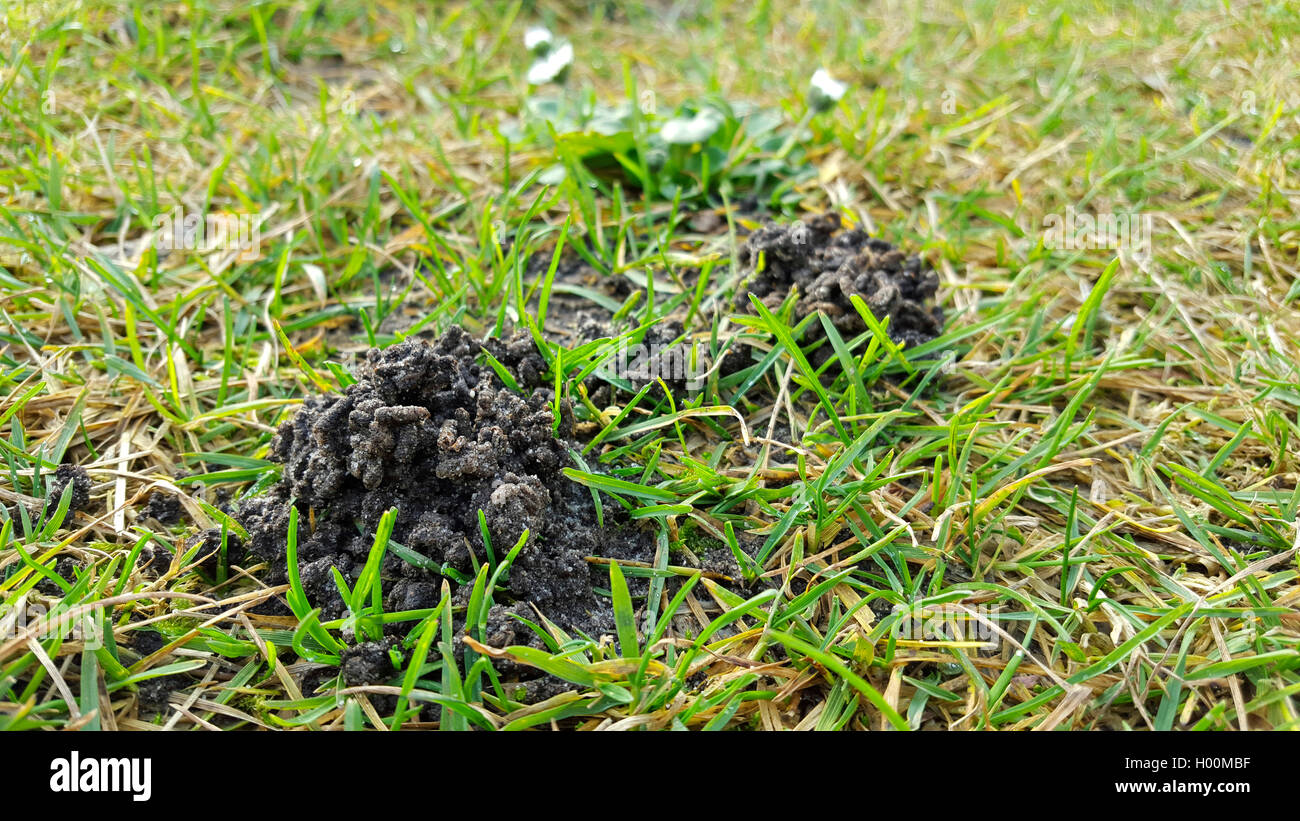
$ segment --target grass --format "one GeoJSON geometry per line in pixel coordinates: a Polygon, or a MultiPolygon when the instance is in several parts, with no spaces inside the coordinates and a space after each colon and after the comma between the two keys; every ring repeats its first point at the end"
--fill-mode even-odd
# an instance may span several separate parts
{"type": "Polygon", "coordinates": [[[1298,174],[1297,21],[1284,3],[1023,6],[988,2],[861,9],[856,2],[649,4],[623,12],[601,2],[394,4],[276,2],[247,7],[204,0],[179,9],[103,2],[8,4],[0,34],[0,444],[6,517],[0,541],[0,728],[225,728],[1263,729],[1300,727],[1300,587],[1298,174]],[[659,548],[652,565],[607,565],[617,636],[573,636],[538,618],[547,650],[486,645],[485,615],[519,545],[493,545],[471,578],[464,651],[455,647],[451,585],[431,611],[381,612],[378,558],[406,548],[377,533],[371,567],[353,586],[340,579],[350,618],[322,625],[297,584],[267,589],[253,567],[197,568],[239,526],[218,510],[224,493],[253,494],[278,476],[266,455],[271,434],[303,398],[350,383],[346,363],[368,347],[457,323],[485,333],[528,322],[590,437],[568,475],[655,529],[659,548]],[[788,312],[732,310],[739,202],[754,191],[783,216],[829,210],[924,255],[941,274],[947,333],[931,344],[898,349],[883,327],[843,340],[825,323],[834,356],[821,368],[788,312]],[[567,349],[553,340],[553,295],[609,296],[553,280],[562,245],[604,276],[628,278],[632,296],[609,305],[631,320],[633,342],[662,317],[682,315],[711,354],[742,333],[763,352],[738,375],[713,375],[686,405],[641,392],[597,408],[579,386],[615,353],[614,341],[567,349]],[[678,146],[663,172],[651,171],[654,125],[709,96],[766,111],[761,142],[730,121],[715,156],[678,146]],[[600,146],[614,164],[596,172],[580,161],[581,139],[528,121],[528,139],[502,137],[543,91],[578,105],[625,106],[627,135],[600,146]],[[179,204],[192,213],[262,214],[259,253],[154,250],[148,229],[179,204]],[[409,624],[393,681],[373,687],[303,686],[309,674],[338,665],[345,636],[409,624]],[[1046,223],[1069,212],[1150,215],[1151,255],[1050,247],[1046,223]],[[541,21],[576,45],[565,87],[529,90],[523,29],[541,21]],[[505,657],[553,673],[573,688],[540,704],[523,704],[491,663],[505,657]],[[60,461],[84,464],[95,482],[91,515],[45,496],[60,461]],[[193,524],[225,535],[200,541],[192,528],[152,526],[140,512],[153,491],[179,495],[193,524]],[[980,642],[906,634],[909,618],[939,611],[990,631],[980,642]],[[812,117],[804,97],[809,77],[823,66],[852,86],[837,108],[812,117]],[[742,596],[701,569],[700,554],[733,552],[746,575],[765,579],[742,596]],[[152,680],[179,683],[156,715],[138,704],[152,680]],[[726,217],[723,231],[696,232],[690,218],[706,204],[726,217]],[[292,604],[292,619],[249,612],[275,595],[292,604]],[[158,649],[140,654],[130,640],[151,631],[158,649]],[[538,277],[526,263],[539,254],[556,262],[538,277]],[[647,598],[629,594],[632,577],[651,579],[647,598]]]}

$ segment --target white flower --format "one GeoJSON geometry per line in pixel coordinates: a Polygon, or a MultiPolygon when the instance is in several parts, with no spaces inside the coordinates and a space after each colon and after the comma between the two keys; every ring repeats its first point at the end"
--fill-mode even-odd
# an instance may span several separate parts
{"type": "Polygon", "coordinates": [[[818,69],[812,76],[809,95],[810,104],[817,112],[825,111],[835,106],[843,97],[849,86],[834,79],[825,69],[818,69]]]}
{"type": "Polygon", "coordinates": [[[527,80],[530,85],[543,85],[547,83],[562,81],[574,58],[574,51],[570,43],[565,42],[552,49],[533,63],[528,72],[527,80]]]}
{"type": "Polygon", "coordinates": [[[524,37],[524,43],[527,50],[538,57],[544,57],[551,49],[554,43],[553,35],[547,28],[540,26],[534,26],[526,30],[524,37]]]}
{"type": "Polygon", "coordinates": [[[690,117],[676,117],[667,121],[661,128],[660,135],[664,141],[670,144],[691,144],[703,142],[715,133],[721,125],[723,120],[720,114],[715,110],[706,108],[690,117]]]}

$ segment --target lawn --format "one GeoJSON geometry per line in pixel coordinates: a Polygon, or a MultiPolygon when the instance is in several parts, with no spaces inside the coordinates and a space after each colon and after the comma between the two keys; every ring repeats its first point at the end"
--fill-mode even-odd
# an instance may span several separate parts
{"type": "Polygon", "coordinates": [[[1300,20],[1289,3],[681,2],[128,2],[7,2],[0,57],[0,729],[746,729],[1247,730],[1300,728],[1300,60],[1300,20]]]}

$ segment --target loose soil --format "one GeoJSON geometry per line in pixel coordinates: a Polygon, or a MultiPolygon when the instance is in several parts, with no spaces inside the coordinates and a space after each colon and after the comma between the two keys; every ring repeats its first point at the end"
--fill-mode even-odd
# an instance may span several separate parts
{"type": "MultiPolygon", "coordinates": [[[[734,307],[741,312],[753,311],[748,295],[752,293],[774,312],[795,292],[794,321],[801,321],[815,312],[822,312],[846,340],[868,331],[867,324],[852,303],[851,296],[858,295],[878,320],[888,320],[888,332],[894,341],[912,348],[941,335],[945,316],[934,300],[940,280],[918,255],[908,255],[888,242],[856,229],[844,230],[840,216],[832,213],[784,225],[769,223],[745,235],[738,254],[743,279],[734,296],[734,307]]],[[[610,312],[582,296],[552,292],[546,335],[571,347],[627,330],[627,322],[615,323],[610,312]]],[[[622,277],[601,277],[575,255],[564,255],[557,270],[555,283],[598,289],[620,301],[627,296],[628,281],[622,277]]],[[[643,341],[650,350],[668,351],[666,357],[680,354],[667,348],[689,330],[675,316],[649,329],[643,341]]],[[[742,341],[729,346],[717,368],[721,377],[728,377],[754,364],[752,347],[742,341]]],[[[691,226],[702,233],[726,231],[726,221],[717,212],[705,211],[693,216],[691,226]]],[[[587,387],[598,406],[614,400],[609,384],[593,377],[587,387]]],[[[650,401],[662,398],[657,382],[633,371],[624,374],[635,390],[655,382],[650,401]]],[[[539,281],[550,262],[550,255],[538,253],[530,263],[529,272],[539,281]]],[[[834,355],[831,346],[823,344],[808,351],[815,367],[834,355]]],[[[650,374],[674,373],[658,356],[641,362],[650,374]]],[[[678,398],[688,395],[686,379],[666,378],[665,385],[678,398]]],[[[816,320],[805,331],[804,343],[814,343],[826,335],[816,320]]],[[[689,350],[689,342],[678,343],[681,351],[689,350]]]]}
{"type": "MultiPolygon", "coordinates": [[[[571,416],[563,404],[557,437],[553,431],[552,394],[543,384],[544,364],[529,338],[475,340],[454,326],[432,344],[414,339],[368,354],[344,395],[309,399],[273,439],[270,458],[283,464],[283,478],[264,495],[238,503],[234,515],[249,532],[248,544],[230,544],[231,556],[266,561],[272,583],[286,579],[286,542],[291,504],[299,508],[298,563],[306,595],[328,621],[347,613],[329,568],[336,567],[351,584],[357,579],[371,549],[381,516],[393,506],[399,511],[391,540],[429,559],[419,567],[389,552],[381,570],[387,612],[436,607],[445,567],[472,577],[471,551],[480,563],[488,560],[477,513],[483,510],[495,556],[504,557],[527,528],[531,536],[509,571],[507,603],[494,607],[488,622],[488,643],[536,644],[532,631],[508,616],[511,611],[537,622],[530,604],[563,629],[595,636],[613,631],[612,609],[591,588],[608,584],[608,569],[587,563],[587,556],[650,562],[654,553],[651,535],[620,519],[618,505],[604,504],[605,527],[598,525],[591,492],[561,473],[571,462],[571,416]],[[482,346],[508,368],[524,393],[506,387],[490,366],[477,364],[482,346]]],[[[342,669],[349,684],[372,683],[392,675],[386,646],[357,645],[349,650],[342,669]]],[[[461,605],[470,585],[458,589],[454,603],[461,605]]]]}
{"type": "Polygon", "coordinates": [[[141,511],[141,515],[146,518],[151,518],[165,526],[175,525],[181,521],[183,513],[182,503],[179,498],[164,492],[155,490],[149,496],[146,504],[141,511]]]}
{"type": "MultiPolygon", "coordinates": [[[[341,395],[309,399],[273,439],[270,458],[283,464],[282,480],[263,495],[239,502],[232,511],[249,534],[247,542],[228,540],[230,563],[266,562],[271,584],[286,581],[286,543],[291,505],[299,511],[299,571],[307,597],[326,621],[347,615],[331,567],[352,585],[366,562],[381,516],[392,507],[399,509],[392,540],[425,559],[408,561],[390,549],[381,572],[387,612],[429,609],[440,601],[442,580],[472,577],[474,563],[488,560],[478,517],[482,510],[493,550],[499,560],[528,529],[529,541],[510,569],[506,589],[490,612],[484,637],[491,646],[542,643],[516,616],[539,623],[538,612],[563,629],[596,637],[614,632],[610,602],[592,591],[608,585],[608,567],[587,562],[588,557],[652,562],[653,536],[622,518],[617,504],[604,504],[605,526],[599,526],[590,491],[562,474],[576,445],[568,403],[562,403],[558,427],[552,414],[554,395],[543,379],[545,365],[528,336],[478,341],[457,326],[431,342],[413,338],[384,350],[370,350],[357,368],[357,382],[341,395]],[[480,357],[484,347],[511,373],[522,392],[512,391],[480,357]]],[[[892,338],[913,347],[942,332],[942,310],[929,305],[939,280],[920,260],[858,230],[843,230],[838,215],[828,215],[787,226],[767,225],[747,236],[739,260],[751,274],[736,295],[736,307],[747,310],[750,291],[775,310],[795,290],[795,320],[821,310],[847,339],[868,330],[849,298],[858,294],[879,318],[889,317],[892,338]]],[[[563,318],[562,342],[572,345],[615,333],[609,312],[576,293],[553,292],[550,315],[563,318]]],[[[397,623],[383,640],[349,644],[340,666],[348,685],[379,683],[393,676],[394,639],[410,626],[397,623]]],[[[555,280],[621,301],[624,278],[595,278],[582,262],[565,257],[555,280]]],[[[669,321],[649,329],[647,343],[664,345],[684,334],[680,322],[669,321]]],[[[501,673],[548,688],[536,672],[498,664],[501,673]]],[[[466,583],[454,592],[453,603],[462,612],[470,589],[466,583]]],[[[722,371],[743,367],[743,352],[732,352],[722,371]]],[[[204,550],[218,546],[221,535],[209,532],[204,550]]],[[[634,595],[645,593],[645,582],[632,579],[634,595]]],[[[737,570],[728,554],[724,572],[737,570]]]]}
{"type": "MultiPolygon", "coordinates": [[[[918,255],[909,256],[885,240],[873,238],[860,229],[842,230],[840,215],[832,213],[788,225],[767,225],[750,235],[738,253],[741,265],[753,273],[737,292],[734,303],[739,311],[753,310],[747,295],[753,294],[775,312],[796,288],[795,321],[821,310],[845,339],[867,331],[867,324],[851,302],[851,295],[860,296],[878,319],[890,318],[888,332],[895,341],[913,347],[936,338],[943,330],[943,309],[926,303],[934,298],[939,283],[937,274],[926,266],[918,255]],[[763,269],[757,271],[761,256],[763,269]]],[[[823,333],[818,322],[808,328],[815,338],[823,333]]]]}
{"type": "Polygon", "coordinates": [[[89,507],[93,482],[85,469],[78,465],[68,464],[60,464],[56,469],[50,483],[48,502],[52,509],[58,505],[68,485],[73,487],[69,508],[70,513],[85,510],[89,507]]]}

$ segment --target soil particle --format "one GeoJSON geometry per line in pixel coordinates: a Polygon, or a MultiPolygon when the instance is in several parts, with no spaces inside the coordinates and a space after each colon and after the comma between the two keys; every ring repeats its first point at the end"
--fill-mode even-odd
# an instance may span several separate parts
{"type": "MultiPolygon", "coordinates": [[[[76,572],[83,565],[73,558],[68,556],[63,556],[56,561],[54,572],[66,582],[73,583],[76,579],[76,572]]],[[[36,585],[35,590],[50,596],[61,597],[65,591],[51,579],[45,578],[36,585]]]]}
{"type": "Polygon", "coordinates": [[[143,658],[149,656],[161,649],[167,644],[167,640],[161,633],[145,630],[138,630],[134,631],[129,645],[143,658]]]}
{"type": "MultiPolygon", "coordinates": [[[[196,542],[200,545],[194,557],[201,560],[198,566],[211,576],[216,575],[219,571],[223,560],[221,547],[222,547],[223,532],[221,528],[211,528],[197,532],[186,545],[186,550],[193,547],[196,542]]],[[[225,534],[226,545],[225,558],[226,565],[236,564],[242,556],[242,543],[237,535],[228,531],[225,534]]]]}
{"type": "Polygon", "coordinates": [[[171,560],[171,554],[165,549],[152,544],[147,544],[141,551],[136,565],[139,571],[148,578],[157,578],[166,570],[171,560]]]}
{"type": "Polygon", "coordinates": [[[137,686],[137,699],[141,713],[159,713],[165,709],[172,693],[180,686],[181,682],[177,680],[179,676],[164,676],[140,682],[137,686]]]}
{"type": "Polygon", "coordinates": [[[556,434],[552,410],[553,394],[543,386],[544,364],[529,338],[475,340],[455,326],[431,344],[412,339],[383,350],[371,350],[358,368],[357,381],[343,395],[309,399],[273,439],[270,458],[284,464],[282,480],[265,494],[236,504],[234,514],[249,533],[248,544],[236,546],[269,565],[272,582],[284,581],[290,505],[297,505],[299,566],[304,589],[324,621],[346,615],[330,567],[353,583],[366,562],[380,518],[390,507],[399,509],[391,540],[429,560],[411,564],[390,551],[380,571],[387,612],[436,606],[443,567],[471,576],[475,562],[488,559],[477,516],[482,510],[494,554],[500,561],[527,529],[529,539],[509,571],[508,598],[533,604],[562,627],[598,633],[613,630],[609,603],[596,598],[591,585],[602,582],[585,557],[627,553],[647,561],[653,552],[649,535],[613,518],[598,527],[590,492],[561,473],[570,462],[571,413],[564,402],[556,434]],[[513,374],[524,394],[507,389],[491,368],[476,361],[484,347],[513,374]]]}
{"type": "Polygon", "coordinates": [[[141,515],[146,518],[151,518],[164,525],[173,525],[180,522],[182,514],[182,506],[180,501],[177,497],[158,491],[154,491],[150,495],[146,504],[141,511],[141,515]]]}
{"type": "MultiPolygon", "coordinates": [[[[145,680],[136,684],[136,692],[140,713],[161,713],[167,706],[171,693],[183,686],[187,681],[187,677],[181,674],[174,674],[145,680]]],[[[142,658],[152,655],[167,644],[167,638],[159,633],[147,630],[139,630],[133,632],[129,642],[131,649],[142,658]]]]}
{"type": "Polygon", "coordinates": [[[333,686],[337,681],[340,671],[339,667],[332,665],[302,662],[289,668],[298,678],[299,686],[303,695],[314,695],[323,692],[326,685],[333,686]]]}
{"type": "Polygon", "coordinates": [[[62,464],[57,467],[51,480],[50,487],[49,503],[54,506],[58,504],[64,491],[70,484],[73,488],[69,510],[74,512],[86,510],[89,506],[93,482],[85,469],[77,465],[67,464],[62,464]]]}
{"type": "MultiPolygon", "coordinates": [[[[909,256],[885,240],[870,237],[862,229],[843,230],[839,214],[830,213],[784,226],[768,224],[751,235],[739,251],[740,265],[755,272],[736,295],[735,303],[738,310],[751,310],[748,294],[752,293],[774,312],[795,288],[798,294],[793,316],[796,321],[820,310],[845,338],[865,332],[868,326],[850,301],[853,295],[859,296],[879,319],[890,316],[889,333],[894,340],[915,347],[941,334],[944,315],[939,307],[926,305],[938,289],[938,274],[927,268],[919,256],[909,256]],[[761,255],[763,268],[757,271],[761,255]]],[[[812,333],[821,333],[815,323],[812,333]]]]}
{"type": "Polygon", "coordinates": [[[345,685],[351,687],[386,683],[396,672],[389,652],[398,646],[397,640],[391,638],[380,641],[368,641],[344,649],[341,654],[341,670],[345,685]]]}

